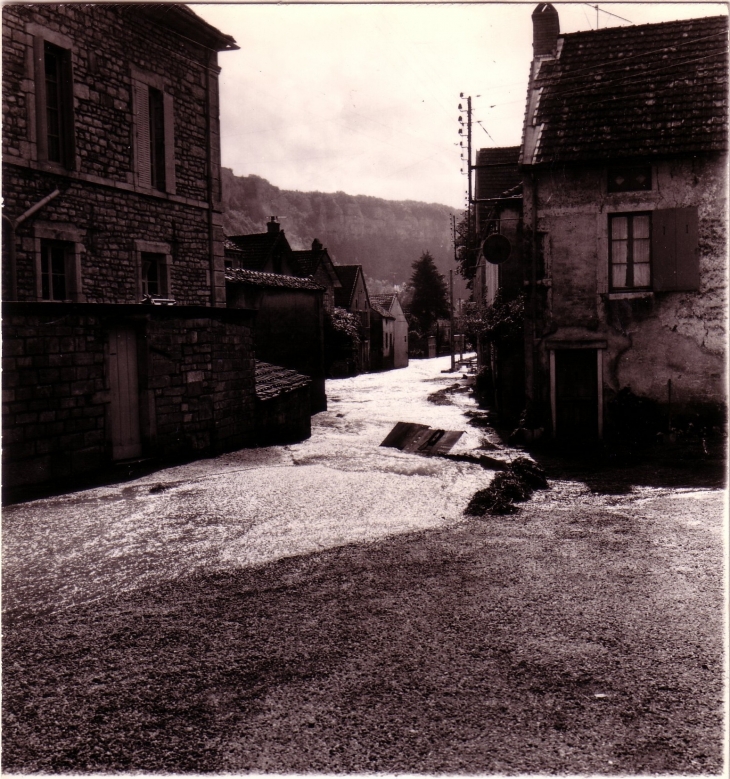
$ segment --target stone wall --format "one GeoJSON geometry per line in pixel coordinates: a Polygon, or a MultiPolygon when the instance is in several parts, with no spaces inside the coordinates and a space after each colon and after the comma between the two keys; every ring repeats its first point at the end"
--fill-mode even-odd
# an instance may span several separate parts
{"type": "Polygon", "coordinates": [[[183,307],[178,308],[81,304],[5,304],[3,322],[3,477],[5,489],[47,482],[94,472],[111,464],[110,395],[107,349],[109,330],[124,324],[137,332],[142,457],[176,458],[210,454],[251,444],[255,434],[255,385],[252,312],[183,307]]]}
{"type": "MultiPolygon", "coordinates": [[[[603,375],[606,398],[627,386],[634,392],[666,405],[670,379],[674,407],[696,408],[723,405],[726,395],[724,376],[727,296],[726,177],[727,157],[718,155],[654,162],[652,191],[607,193],[605,167],[557,167],[535,171],[537,179],[538,285],[536,299],[535,340],[538,346],[536,365],[528,365],[528,393],[532,388],[531,374],[535,369],[535,401],[549,418],[549,347],[558,349],[561,342],[605,342],[603,375]],[[636,212],[689,207],[698,208],[700,288],[695,292],[609,293],[609,278],[608,213],[636,212]]],[[[525,178],[525,224],[533,226],[532,180],[525,178]]],[[[526,257],[532,244],[529,232],[526,257]]],[[[528,340],[533,323],[527,322],[528,340]]]]}

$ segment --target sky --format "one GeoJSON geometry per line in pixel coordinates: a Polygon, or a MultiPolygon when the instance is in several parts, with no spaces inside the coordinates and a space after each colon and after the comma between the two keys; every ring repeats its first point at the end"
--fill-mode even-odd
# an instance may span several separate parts
{"type": "MultiPolygon", "coordinates": [[[[222,163],[239,175],[255,174],[284,189],[370,195],[389,199],[425,201],[464,209],[467,185],[458,134],[460,93],[473,97],[473,148],[519,145],[532,48],[531,14],[537,3],[321,4],[197,4],[190,6],[205,20],[235,38],[241,50],[219,54],[221,101],[222,163]]],[[[725,14],[727,7],[721,3],[599,3],[598,27],[647,23],[725,14]]],[[[559,12],[561,33],[597,28],[596,8],[585,3],[553,3],[559,12]]]]}

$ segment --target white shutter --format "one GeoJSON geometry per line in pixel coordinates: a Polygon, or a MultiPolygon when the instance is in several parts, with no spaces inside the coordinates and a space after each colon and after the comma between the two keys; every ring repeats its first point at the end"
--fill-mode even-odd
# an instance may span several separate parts
{"type": "Polygon", "coordinates": [[[133,82],[135,127],[135,169],[137,184],[143,187],[151,187],[150,129],[148,85],[135,81],[133,82]]]}

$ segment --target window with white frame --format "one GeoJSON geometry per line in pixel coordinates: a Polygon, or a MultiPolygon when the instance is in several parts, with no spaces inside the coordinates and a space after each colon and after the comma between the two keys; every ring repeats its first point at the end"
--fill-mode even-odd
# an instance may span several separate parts
{"type": "Polygon", "coordinates": [[[627,213],[625,214],[612,214],[609,218],[610,266],[610,287],[612,291],[651,289],[651,215],[647,213],[627,213]]]}

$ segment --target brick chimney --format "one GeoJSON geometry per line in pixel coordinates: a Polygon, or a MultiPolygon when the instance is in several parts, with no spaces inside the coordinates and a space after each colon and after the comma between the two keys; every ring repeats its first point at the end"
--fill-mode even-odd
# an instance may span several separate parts
{"type": "Polygon", "coordinates": [[[323,248],[322,244],[319,240],[315,238],[312,242],[312,251],[316,253],[316,252],[320,252],[323,248]]]}
{"type": "Polygon", "coordinates": [[[559,17],[555,8],[549,3],[540,3],[535,9],[532,14],[533,30],[533,56],[548,55],[553,54],[557,47],[557,39],[560,31],[559,26],[559,17]]]}
{"type": "Polygon", "coordinates": [[[267,233],[278,233],[280,230],[280,225],[277,221],[277,216],[271,216],[269,222],[267,222],[267,233]]]}

